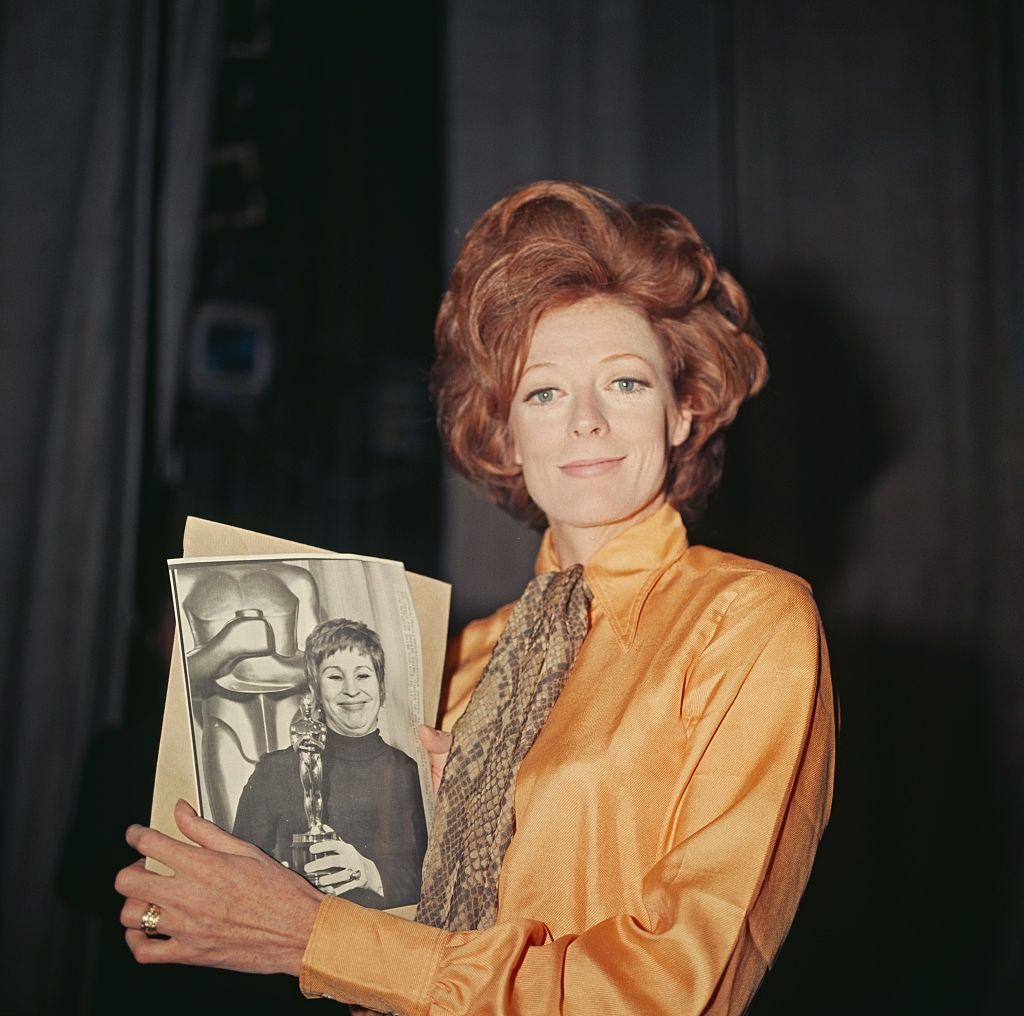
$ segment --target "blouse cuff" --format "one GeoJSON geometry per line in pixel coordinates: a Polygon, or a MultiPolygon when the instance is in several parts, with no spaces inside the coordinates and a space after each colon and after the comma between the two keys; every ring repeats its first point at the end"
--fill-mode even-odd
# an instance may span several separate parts
{"type": "Polygon", "coordinates": [[[325,997],[356,1004],[378,1011],[399,1013],[403,1016],[424,1016],[428,1010],[444,942],[449,933],[386,913],[362,907],[338,897],[325,896],[320,905],[301,963],[299,987],[306,997],[325,997]]]}

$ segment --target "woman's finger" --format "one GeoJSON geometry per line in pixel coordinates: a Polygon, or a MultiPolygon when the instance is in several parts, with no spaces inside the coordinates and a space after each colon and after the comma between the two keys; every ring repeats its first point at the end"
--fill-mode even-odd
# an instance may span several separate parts
{"type": "Polygon", "coordinates": [[[130,898],[125,900],[119,916],[120,922],[124,928],[132,930],[140,930],[144,932],[143,923],[144,916],[150,911],[150,907],[156,906],[156,928],[151,930],[151,934],[171,935],[175,932],[177,923],[169,914],[173,913],[168,908],[145,900],[130,898]]]}
{"type": "Polygon", "coordinates": [[[115,878],[115,889],[122,895],[132,895],[124,890],[131,890],[136,874],[146,873],[144,858],[140,858],[123,869],[118,872],[115,878]]]}
{"type": "Polygon", "coordinates": [[[174,938],[152,938],[139,929],[125,929],[125,939],[136,961],[143,964],[158,963],[185,963],[192,962],[181,942],[174,938]]]}
{"type": "Polygon", "coordinates": [[[323,875],[318,878],[318,887],[323,888],[329,886],[335,887],[349,883],[361,878],[362,872],[348,867],[344,867],[323,875]]]}
{"type": "Polygon", "coordinates": [[[433,728],[421,723],[416,728],[417,735],[421,743],[428,753],[436,755],[446,755],[451,748],[452,738],[451,733],[433,728]]]}
{"type": "Polygon", "coordinates": [[[256,856],[261,854],[258,848],[224,831],[214,824],[202,818],[184,800],[179,800],[175,808],[175,819],[179,829],[191,842],[182,842],[154,829],[137,824],[130,826],[126,832],[126,841],[142,855],[159,861],[175,872],[188,863],[195,856],[194,852],[200,848],[217,850],[221,852],[245,856],[256,856]]]}
{"type": "Polygon", "coordinates": [[[150,901],[165,901],[174,889],[174,879],[145,869],[145,859],[140,859],[118,872],[114,884],[115,890],[122,896],[150,901]]]}
{"type": "Polygon", "coordinates": [[[201,847],[244,856],[253,856],[261,852],[255,846],[230,834],[215,824],[199,816],[193,808],[185,801],[180,799],[175,806],[174,815],[177,826],[186,837],[201,847]]]}
{"type": "Polygon", "coordinates": [[[332,839],[312,843],[309,847],[310,854],[334,853],[339,853],[347,848],[352,849],[349,843],[339,839],[332,839]]]}
{"type": "Polygon", "coordinates": [[[123,903],[120,914],[120,923],[127,929],[134,929],[141,930],[142,926],[141,921],[150,904],[144,901],[133,898],[127,898],[123,903]]]}
{"type": "Polygon", "coordinates": [[[440,784],[444,768],[453,739],[450,733],[421,724],[416,727],[417,735],[422,745],[427,750],[433,792],[436,797],[440,784]]]}
{"type": "Polygon", "coordinates": [[[159,861],[174,871],[187,864],[190,854],[200,848],[188,843],[184,843],[150,827],[134,824],[126,830],[125,839],[130,846],[142,855],[159,861]]]}
{"type": "Polygon", "coordinates": [[[332,853],[317,858],[305,864],[303,870],[305,874],[310,875],[341,868],[354,868],[358,866],[355,860],[356,855],[343,855],[339,853],[332,853]]]}

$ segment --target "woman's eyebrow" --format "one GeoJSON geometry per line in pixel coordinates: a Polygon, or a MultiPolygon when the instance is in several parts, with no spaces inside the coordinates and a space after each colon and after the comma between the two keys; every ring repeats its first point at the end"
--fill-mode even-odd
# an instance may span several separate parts
{"type": "Polygon", "coordinates": [[[623,352],[621,353],[614,353],[604,357],[598,362],[605,363],[617,360],[630,359],[638,360],[650,367],[654,365],[645,357],[641,354],[629,352],[623,352]]]}
{"type": "Polygon", "coordinates": [[[543,361],[536,362],[532,362],[527,364],[524,368],[521,376],[525,376],[529,371],[541,368],[553,367],[557,366],[553,362],[543,361]]]}
{"type": "MultiPolygon", "coordinates": [[[[632,359],[639,360],[650,367],[654,367],[650,360],[642,355],[637,353],[627,352],[613,353],[601,358],[600,363],[605,363],[617,360],[626,359],[632,359]]],[[[547,361],[538,361],[529,363],[523,369],[522,376],[525,376],[529,371],[542,368],[556,368],[557,364],[547,361]]]]}

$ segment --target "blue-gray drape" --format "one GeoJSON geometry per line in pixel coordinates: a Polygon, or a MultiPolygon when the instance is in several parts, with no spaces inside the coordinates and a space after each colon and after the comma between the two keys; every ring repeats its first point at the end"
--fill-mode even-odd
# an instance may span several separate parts
{"type": "Polygon", "coordinates": [[[55,896],[54,872],[77,789],[79,766],[90,736],[119,720],[129,631],[147,379],[153,384],[158,448],[166,455],[180,334],[187,313],[218,35],[219,5],[198,0],[108,2],[91,4],[13,2],[0,7],[0,331],[2,338],[0,417],[0,763],[3,824],[2,915],[3,1010],[36,1013],[86,1004],[95,932],[89,919],[71,914],[55,896]]]}

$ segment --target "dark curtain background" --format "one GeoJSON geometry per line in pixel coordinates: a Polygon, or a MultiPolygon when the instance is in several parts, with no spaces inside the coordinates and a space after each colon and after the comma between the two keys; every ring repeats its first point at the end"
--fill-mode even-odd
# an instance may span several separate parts
{"type": "Polygon", "coordinates": [[[282,1009],[299,1004],[292,983],[212,972],[134,969],[120,943],[111,883],[123,824],[146,815],[167,650],[163,557],[175,554],[187,511],[342,550],[392,556],[454,581],[456,617],[475,616],[518,594],[532,563],[534,536],[495,515],[449,476],[437,511],[438,456],[422,385],[434,306],[461,232],[501,192],[536,177],[569,177],[684,209],[753,296],[774,374],[768,390],[741,414],[730,441],[724,487],[693,538],[788,567],[812,580],[830,637],[842,723],[835,809],[806,898],[753,1013],[1005,1013],[1019,1009],[1024,931],[1024,673],[1021,669],[1024,225],[1020,200],[1024,137],[1024,13],[1012,0],[932,0],[898,4],[732,0],[450,0],[442,5],[292,5],[264,0],[8,5],[0,9],[0,321],[4,358],[0,642],[5,816],[3,954],[6,1012],[97,1011],[145,1000],[282,1009]],[[191,321],[210,302],[260,310],[272,324],[276,371],[266,392],[242,400],[209,393],[190,374],[191,321]]]}
{"type": "Polygon", "coordinates": [[[191,513],[327,547],[399,559],[427,574],[437,573],[439,459],[425,387],[432,320],[440,291],[440,13],[430,2],[403,13],[374,5],[104,0],[96,3],[10,3],[0,8],[0,288],[4,362],[2,586],[3,918],[3,1012],[106,1012],[137,1004],[156,1012],[189,1004],[281,1011],[304,1004],[292,981],[188,970],[143,971],[130,963],[118,925],[112,874],[133,859],[122,840],[126,824],[147,819],[170,645],[165,558],[180,555],[184,516],[191,513]],[[266,387],[245,393],[202,382],[211,355],[244,368],[245,348],[201,345],[196,321],[212,307],[227,327],[254,314],[264,322],[273,367],[266,387]]]}
{"type": "MultiPolygon", "coordinates": [[[[73,914],[56,885],[57,867],[91,737],[122,716],[128,645],[134,622],[133,585],[152,343],[177,344],[176,324],[188,308],[192,250],[195,246],[218,11],[216,3],[121,3],[74,5],[11,3],[0,8],[0,302],[3,354],[0,564],[0,735],[3,913],[0,928],[4,1011],[22,1013],[73,1009],[90,994],[97,952],[97,925],[73,914]]],[[[92,849],[87,838],[67,848],[75,854],[92,849]]],[[[117,795],[116,781],[103,793],[117,795]]]]}

